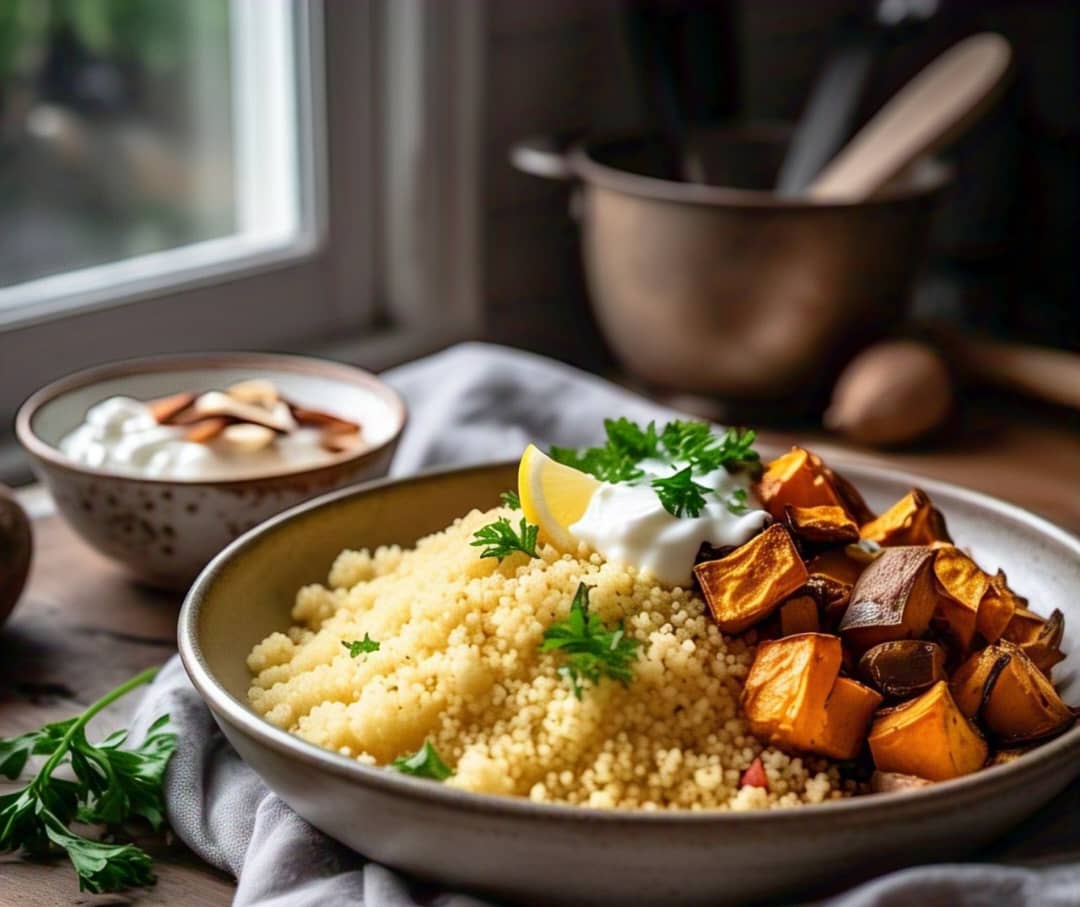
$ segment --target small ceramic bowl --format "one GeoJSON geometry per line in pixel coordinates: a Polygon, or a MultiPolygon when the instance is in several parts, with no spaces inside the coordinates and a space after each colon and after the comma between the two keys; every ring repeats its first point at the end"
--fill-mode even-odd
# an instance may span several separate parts
{"type": "Polygon", "coordinates": [[[16,433],[38,476],[46,483],[62,515],[91,546],[126,567],[137,579],[162,588],[185,588],[212,557],[236,537],[280,511],[325,492],[386,473],[406,420],[406,407],[395,391],[368,372],[344,364],[294,356],[248,353],[213,353],[155,357],[114,363],[76,373],[40,389],[23,404],[16,417],[16,433]],[[320,465],[240,478],[205,480],[147,478],[94,468],[73,461],[58,449],[62,438],[83,422],[88,408],[116,394],[144,400],[180,392],[218,389],[249,378],[269,378],[288,399],[361,422],[367,446],[320,465]]]}
{"type": "MultiPolygon", "coordinates": [[[[271,632],[287,630],[297,588],[322,581],[342,548],[412,543],[477,506],[487,506],[516,481],[516,463],[441,472],[343,490],[278,516],[231,545],[204,571],[189,593],[179,619],[178,646],[188,674],[237,752],[287,804],[312,824],[370,858],[446,886],[480,892],[515,903],[636,907],[747,904],[771,897],[800,902],[894,868],[961,857],[994,840],[1057,796],[1080,772],[1080,726],[1010,763],[906,793],[876,795],[792,808],[746,812],[602,810],[473,793],[369,766],[300,739],[267,722],[248,705],[248,651],[271,632]]],[[[1065,662],[1054,673],[1066,702],[1080,702],[1080,540],[1012,505],[952,485],[833,459],[877,509],[887,507],[914,486],[923,487],[942,511],[955,538],[985,564],[1003,567],[1013,585],[1042,613],[1059,607],[1066,615],[1065,662]]]]}

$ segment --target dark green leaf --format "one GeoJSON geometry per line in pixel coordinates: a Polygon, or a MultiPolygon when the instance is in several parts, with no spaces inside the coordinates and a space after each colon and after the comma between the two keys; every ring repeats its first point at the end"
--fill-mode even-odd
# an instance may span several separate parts
{"type": "Polygon", "coordinates": [[[511,490],[503,492],[499,495],[502,505],[514,510],[521,510],[521,505],[518,492],[511,490]]]}
{"type": "Polygon", "coordinates": [[[370,638],[369,634],[366,631],[363,640],[344,641],[344,639],[341,644],[349,651],[350,657],[355,658],[362,654],[378,651],[380,648],[380,643],[370,638]]]}
{"type": "Polygon", "coordinates": [[[747,490],[739,488],[731,492],[724,502],[726,509],[732,514],[738,516],[744,515],[749,512],[748,499],[747,490]]]}
{"type": "Polygon", "coordinates": [[[476,531],[471,546],[483,548],[480,558],[494,557],[501,561],[516,551],[522,552],[533,558],[537,557],[536,547],[539,527],[528,523],[523,517],[520,521],[519,529],[516,533],[508,518],[502,517],[476,531]]]}
{"type": "Polygon", "coordinates": [[[608,630],[597,615],[588,613],[589,586],[579,583],[566,620],[552,625],[545,631],[540,652],[560,651],[566,656],[565,662],[558,668],[558,672],[568,683],[578,699],[582,698],[584,681],[597,685],[603,676],[627,684],[633,677],[632,666],[641,642],[626,635],[621,625],[614,630],[608,630]]]}
{"type": "Polygon", "coordinates": [[[676,517],[697,517],[705,506],[705,495],[711,493],[712,489],[692,480],[692,467],[688,466],[668,477],[652,480],[651,485],[665,509],[676,517]]]}
{"type": "Polygon", "coordinates": [[[395,759],[391,764],[392,768],[402,773],[416,777],[442,781],[450,777],[452,772],[442,759],[430,741],[425,741],[424,745],[415,753],[395,759]]]}

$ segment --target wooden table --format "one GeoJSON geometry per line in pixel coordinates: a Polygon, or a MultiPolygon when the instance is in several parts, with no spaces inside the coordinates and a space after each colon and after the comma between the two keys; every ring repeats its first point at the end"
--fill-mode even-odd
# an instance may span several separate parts
{"type": "MultiPolygon", "coordinates": [[[[180,597],[137,588],[116,568],[83,545],[57,516],[42,513],[35,521],[37,552],[29,589],[0,638],[0,736],[8,736],[72,714],[127,677],[148,666],[163,662],[175,649],[175,623],[180,597]]],[[[817,438],[812,446],[827,456],[832,449],[963,484],[1026,506],[1080,534],[1080,420],[1025,409],[992,410],[974,415],[952,441],[932,450],[882,456],[843,448],[831,439],[817,438]]],[[[143,904],[226,905],[232,900],[233,880],[203,864],[179,843],[152,842],[159,882],[154,889],[116,898],[79,897],[73,873],[65,861],[48,864],[26,862],[12,857],[0,858],[0,903],[17,892],[21,907],[50,907],[57,904],[143,904]]],[[[765,441],[787,445],[795,437],[775,432],[764,434],[765,441]]]]}

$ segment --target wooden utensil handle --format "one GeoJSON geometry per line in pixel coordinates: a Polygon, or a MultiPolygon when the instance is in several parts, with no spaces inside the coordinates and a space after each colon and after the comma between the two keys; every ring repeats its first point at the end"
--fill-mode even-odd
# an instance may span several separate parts
{"type": "Polygon", "coordinates": [[[965,130],[983,113],[996,96],[1011,59],[1010,46],[1004,38],[994,33],[982,33],[961,41],[932,62],[888,101],[885,105],[823,170],[806,192],[811,198],[833,201],[857,201],[871,196],[918,158],[938,150],[965,130]]]}
{"type": "Polygon", "coordinates": [[[963,368],[980,380],[1048,402],[1080,410],[1080,355],[1066,351],[967,337],[952,336],[949,346],[963,368]]]}

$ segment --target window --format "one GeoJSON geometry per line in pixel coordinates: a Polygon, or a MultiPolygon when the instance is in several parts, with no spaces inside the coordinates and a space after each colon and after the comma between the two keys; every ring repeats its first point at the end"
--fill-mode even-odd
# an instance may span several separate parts
{"type": "Polygon", "coordinates": [[[326,352],[376,367],[475,332],[477,247],[480,6],[471,0],[52,0],[0,0],[0,476],[4,471],[3,443],[17,404],[39,385],[78,368],[117,358],[193,349],[273,349],[326,352]]]}
{"type": "Polygon", "coordinates": [[[242,262],[305,252],[314,244],[316,198],[312,192],[317,137],[301,120],[302,108],[313,105],[300,71],[302,43],[311,30],[310,7],[276,0],[67,0],[0,0],[7,37],[0,65],[5,128],[2,145],[0,232],[6,247],[0,263],[0,324],[39,318],[194,278],[242,262]]]}

